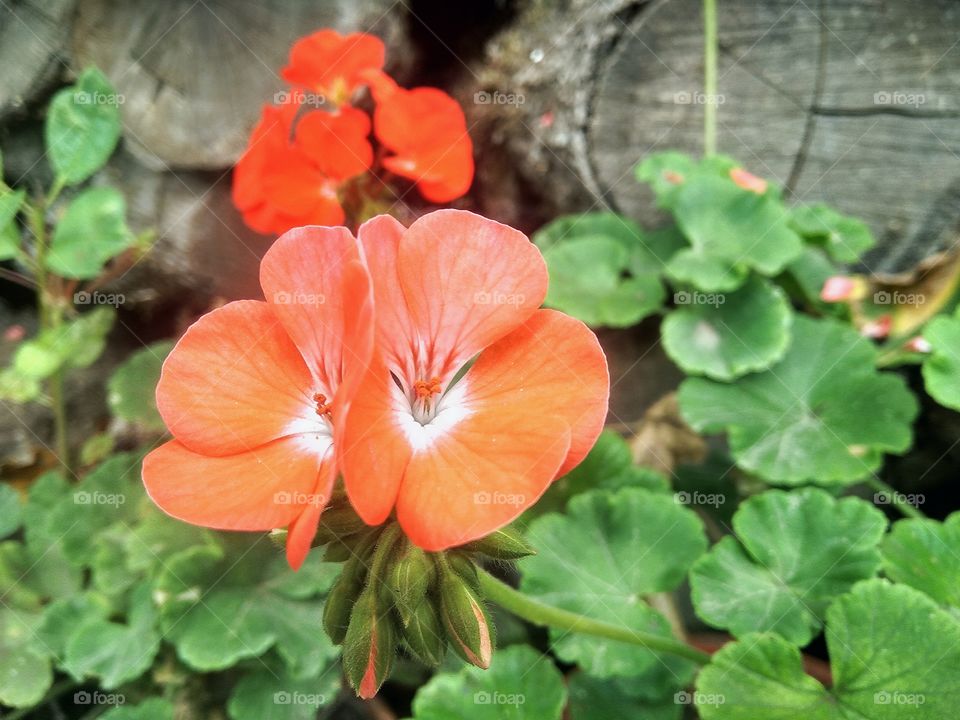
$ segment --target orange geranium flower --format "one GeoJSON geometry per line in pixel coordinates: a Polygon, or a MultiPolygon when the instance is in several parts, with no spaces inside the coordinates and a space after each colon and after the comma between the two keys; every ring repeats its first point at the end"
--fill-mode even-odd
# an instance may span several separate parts
{"type": "Polygon", "coordinates": [[[374,152],[368,138],[371,127],[369,115],[349,106],[342,106],[334,112],[312,110],[297,118],[301,105],[293,102],[278,106],[264,106],[260,121],[253,131],[248,148],[236,165],[233,182],[233,200],[248,226],[261,233],[281,233],[292,228],[307,225],[340,225],[345,217],[336,193],[343,182],[363,173],[371,166],[374,152]]]}
{"type": "Polygon", "coordinates": [[[349,498],[360,516],[369,524],[381,523],[393,512],[411,541],[434,552],[479,538],[508,523],[536,501],[554,479],[577,465],[594,443],[604,421],[610,388],[606,360],[594,334],[581,322],[554,310],[538,310],[547,290],[547,269],[538,249],[519,231],[465,211],[439,210],[417,220],[408,229],[389,216],[375,217],[360,228],[359,235],[374,285],[377,355],[354,400],[345,425],[340,461],[349,498]]]}
{"type": "Polygon", "coordinates": [[[437,88],[423,87],[407,90],[399,87],[384,73],[365,73],[377,105],[374,112],[374,133],[382,145],[392,153],[383,159],[383,166],[397,175],[415,181],[422,196],[433,203],[445,203],[462,196],[469,190],[474,174],[473,147],[462,108],[452,97],[437,88]]]}
{"type": "Polygon", "coordinates": [[[359,85],[364,84],[363,76],[366,72],[382,70],[385,60],[385,48],[383,42],[375,36],[364,33],[354,33],[344,36],[331,29],[323,29],[298,40],[292,47],[288,64],[282,71],[282,77],[291,84],[302,86],[321,94],[336,106],[348,101],[359,85]]]}
{"type": "Polygon", "coordinates": [[[257,531],[288,527],[287,556],[291,567],[298,568],[307,554],[336,475],[344,420],[373,350],[372,290],[358,241],[344,228],[307,227],[293,230],[280,237],[262,260],[260,281],[267,302],[244,300],[230,303],[204,316],[189,328],[165,361],[157,392],[157,406],[174,439],[148,454],[143,463],[143,479],[149,496],[166,513],[190,523],[221,529],[257,531]]]}

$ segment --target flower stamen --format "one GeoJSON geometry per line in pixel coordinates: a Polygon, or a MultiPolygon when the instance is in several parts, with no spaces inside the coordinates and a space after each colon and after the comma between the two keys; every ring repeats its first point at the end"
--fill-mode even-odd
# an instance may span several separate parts
{"type": "Polygon", "coordinates": [[[441,392],[441,379],[435,376],[428,380],[419,380],[414,383],[414,390],[418,399],[423,400],[428,399],[441,392]]]}
{"type": "Polygon", "coordinates": [[[313,397],[314,402],[317,404],[316,411],[317,415],[331,419],[332,403],[328,403],[325,395],[321,393],[316,393],[313,397]]]}

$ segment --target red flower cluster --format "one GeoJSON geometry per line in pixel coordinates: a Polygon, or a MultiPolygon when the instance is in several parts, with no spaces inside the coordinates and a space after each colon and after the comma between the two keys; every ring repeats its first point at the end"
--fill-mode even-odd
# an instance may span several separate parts
{"type": "Polygon", "coordinates": [[[401,89],[383,70],[385,49],[381,39],[360,32],[344,36],[326,28],[296,42],[291,50],[289,63],[281,74],[294,88],[276,105],[266,105],[234,173],[233,200],[249,227],[263,233],[279,233],[303,225],[342,225],[346,218],[342,195],[347,182],[377,169],[370,137],[371,129],[382,149],[382,169],[414,182],[424,198],[435,203],[447,202],[466,194],[474,176],[473,150],[462,109],[451,96],[435,88],[401,89]],[[351,104],[363,87],[369,88],[375,104],[373,118],[351,104]]]}

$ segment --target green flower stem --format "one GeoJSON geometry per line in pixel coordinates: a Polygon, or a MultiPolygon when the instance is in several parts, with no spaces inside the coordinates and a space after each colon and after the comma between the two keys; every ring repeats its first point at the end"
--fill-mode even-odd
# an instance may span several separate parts
{"type": "Polygon", "coordinates": [[[483,570],[479,574],[481,590],[485,597],[521,618],[540,626],[548,626],[638,645],[653,651],[668,653],[682,657],[701,665],[709,663],[710,655],[675,639],[633,630],[590,618],[544,604],[516,590],[483,570]]]}
{"type": "MultiPolygon", "coordinates": [[[[57,299],[52,299],[49,290],[49,278],[46,268],[46,257],[48,249],[48,241],[45,215],[47,210],[63,188],[63,183],[58,180],[45,199],[27,206],[27,214],[31,231],[35,239],[36,278],[38,311],[41,331],[46,330],[59,331],[63,320],[63,311],[57,299]]],[[[70,473],[69,446],[67,435],[67,422],[62,369],[58,369],[51,376],[49,382],[49,390],[54,418],[56,452],[59,462],[66,471],[70,473]]]]}
{"type": "Polygon", "coordinates": [[[863,481],[872,488],[889,496],[893,505],[897,508],[899,512],[905,516],[917,519],[923,519],[928,517],[916,507],[905,500],[900,492],[875,476],[863,481]]]}
{"type": "Polygon", "coordinates": [[[717,111],[718,107],[717,90],[717,59],[718,41],[716,0],[704,0],[703,6],[704,18],[704,64],[705,68],[704,139],[704,155],[709,156],[716,154],[717,136],[717,111]]]}

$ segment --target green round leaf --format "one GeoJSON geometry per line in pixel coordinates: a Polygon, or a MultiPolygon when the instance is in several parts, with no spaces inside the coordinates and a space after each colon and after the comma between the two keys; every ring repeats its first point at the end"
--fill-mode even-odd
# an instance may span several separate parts
{"type": "Polygon", "coordinates": [[[694,377],[681,384],[679,402],[683,416],[696,430],[708,432],[727,430],[732,453],[739,466],[773,483],[796,484],[815,482],[823,484],[849,484],[869,475],[879,466],[883,452],[903,453],[911,444],[911,422],[917,414],[917,402],[898,375],[876,372],[876,349],[852,329],[831,320],[814,320],[799,315],[794,321],[791,342],[784,359],[769,369],[725,384],[694,377]]]}
{"type": "Polygon", "coordinates": [[[82,72],[74,85],[60,90],[54,97],[48,109],[45,128],[45,140],[48,156],[56,176],[69,185],[80,183],[105,164],[113,152],[120,137],[121,127],[119,108],[120,97],[104,75],[91,66],[82,72]]]}
{"type": "MultiPolygon", "coordinates": [[[[626,488],[616,492],[595,491],[572,498],[564,515],[552,514],[534,520],[527,533],[527,540],[539,553],[521,562],[523,591],[545,603],[627,628],[669,635],[671,631],[665,619],[643,601],[643,595],[672,590],[682,581],[689,566],[705,551],[706,541],[702,524],[694,512],[676,503],[672,497],[636,488],[626,488]]],[[[656,654],[639,647],[571,633],[553,631],[554,649],[563,660],[580,664],[588,673],[600,677],[627,676],[640,674],[658,662],[656,654]]]]}
{"type": "Polygon", "coordinates": [[[485,671],[473,666],[466,666],[457,673],[441,673],[436,675],[418,691],[413,702],[413,720],[449,720],[453,718],[469,718],[473,720],[559,720],[565,704],[567,695],[562,676],[548,656],[543,656],[528,646],[519,645],[497,650],[494,654],[491,667],[485,671]]]}
{"type": "Polygon", "coordinates": [[[135,238],[126,223],[126,204],[122,194],[118,190],[108,187],[98,187],[86,190],[77,196],[70,204],[54,230],[51,244],[46,259],[47,268],[64,278],[87,279],[99,276],[106,262],[130,246],[135,238]]]}
{"type": "MultiPolygon", "coordinates": [[[[702,172],[684,182],[676,196],[673,211],[676,221],[694,249],[705,257],[725,261],[729,266],[740,265],[751,268],[765,275],[775,275],[802,252],[802,240],[788,225],[788,215],[779,198],[773,193],[759,194],[740,188],[728,178],[702,172]]],[[[728,287],[718,288],[713,272],[703,278],[697,277],[689,278],[690,282],[703,290],[732,289],[728,287]]],[[[672,267],[685,253],[680,253],[671,262],[672,267]]],[[[689,266],[684,273],[689,275],[689,266]]]]}
{"type": "Polygon", "coordinates": [[[159,698],[152,698],[135,705],[121,705],[110,710],[101,716],[102,720],[174,720],[174,707],[169,701],[159,698]]]}
{"type": "Polygon", "coordinates": [[[929,519],[904,519],[895,523],[890,534],[885,538],[882,548],[885,575],[896,581],[909,585],[924,592],[938,602],[960,609],[960,512],[955,512],[942,523],[929,519]]]}
{"type": "Polygon", "coordinates": [[[29,707],[38,702],[44,695],[51,684],[53,676],[46,648],[37,640],[35,632],[40,620],[39,614],[16,611],[9,608],[9,596],[4,605],[0,605],[0,704],[15,707],[29,707]]]}
{"type": "Polygon", "coordinates": [[[842,263],[853,263],[867,250],[875,244],[875,240],[868,226],[863,221],[840,213],[824,204],[793,207],[791,211],[791,225],[799,233],[807,239],[823,245],[833,259],[842,263]]]}
{"type": "Polygon", "coordinates": [[[665,352],[687,373],[704,375],[719,380],[730,380],[746,373],[765,369],[780,359],[786,351],[793,314],[783,292],[764,279],[754,276],[738,290],[728,294],[679,291],[673,296],[678,308],[670,313],[662,324],[662,338],[665,352]]]}
{"type": "Polygon", "coordinates": [[[595,326],[627,327],[636,323],[659,308],[663,303],[665,292],[659,278],[653,274],[630,277],[624,276],[632,257],[630,251],[614,238],[603,236],[587,236],[563,241],[547,249],[543,254],[550,273],[550,283],[545,303],[595,326]]]}
{"type": "Polygon", "coordinates": [[[931,354],[923,361],[922,373],[927,391],[940,405],[956,410],[960,410],[960,316],[938,316],[927,324],[923,331],[923,336],[932,346],[931,354]]]}
{"type": "Polygon", "coordinates": [[[262,720],[266,718],[273,720],[315,720],[318,715],[318,709],[330,704],[336,697],[339,689],[340,679],[340,670],[330,667],[317,676],[300,679],[288,675],[281,669],[265,668],[244,675],[232,692],[227,707],[229,715],[233,720],[262,720]]]}
{"type": "Polygon", "coordinates": [[[788,492],[776,490],[755,496],[743,503],[732,518],[737,538],[725,537],[694,565],[690,577],[694,606],[698,616],[711,625],[729,630],[738,637],[754,631],[774,631],[796,645],[806,645],[819,630],[828,604],[858,581],[875,576],[880,566],[879,543],[887,524],[883,513],[857,497],[837,500],[823,490],[807,488],[788,492]]]}
{"type": "Polygon", "coordinates": [[[24,190],[13,191],[2,187],[2,181],[0,181],[0,261],[15,258],[19,252],[21,238],[15,219],[22,205],[26,195],[24,190]]]}
{"type": "Polygon", "coordinates": [[[163,432],[165,425],[157,410],[155,395],[163,362],[174,345],[171,341],[154,343],[131,355],[113,374],[108,382],[107,402],[113,415],[118,418],[138,425],[149,431],[163,432]]]}
{"type": "Polygon", "coordinates": [[[895,586],[881,580],[867,580],[836,601],[828,610],[826,633],[834,685],[829,691],[803,671],[800,650],[775,634],[752,634],[717,651],[698,677],[696,702],[703,720],[753,720],[772,718],[779,720],[937,720],[953,717],[960,698],[960,624],[923,594],[906,586],[895,586]]]}
{"type": "Polygon", "coordinates": [[[676,686],[669,686],[661,696],[654,699],[639,697],[632,690],[642,688],[646,683],[638,679],[622,680],[604,680],[592,677],[582,672],[578,672],[569,679],[568,689],[570,696],[569,715],[570,720],[610,720],[616,718],[636,718],[644,720],[679,720],[684,706],[685,693],[676,686]]]}

